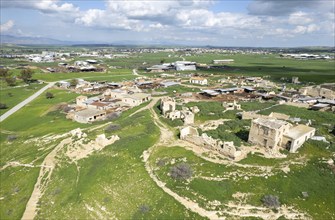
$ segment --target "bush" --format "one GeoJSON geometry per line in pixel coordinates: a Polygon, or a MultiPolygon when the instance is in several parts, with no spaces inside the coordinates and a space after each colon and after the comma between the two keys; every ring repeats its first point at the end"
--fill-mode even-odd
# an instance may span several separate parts
{"type": "Polygon", "coordinates": [[[0,109],[7,109],[8,108],[6,104],[2,103],[0,103],[0,109]]]}
{"type": "Polygon", "coordinates": [[[46,94],[46,98],[49,99],[55,98],[54,97],[54,95],[52,93],[48,92],[46,94]]]}
{"type": "Polygon", "coordinates": [[[114,120],[120,117],[121,116],[121,112],[115,112],[111,113],[106,116],[107,120],[114,120]]]}
{"type": "Polygon", "coordinates": [[[275,208],[275,209],[279,208],[281,204],[280,203],[278,196],[270,195],[266,195],[261,199],[263,200],[261,200],[266,207],[271,208],[275,208]]]}
{"type": "Polygon", "coordinates": [[[159,159],[156,164],[161,167],[166,165],[167,161],[167,159],[165,158],[163,159],[159,159]]]}
{"type": "Polygon", "coordinates": [[[7,141],[10,142],[11,142],[17,139],[17,135],[8,135],[7,137],[7,141]]]}
{"type": "Polygon", "coordinates": [[[193,171],[189,164],[185,163],[180,163],[175,166],[171,167],[170,171],[170,175],[173,179],[180,180],[185,180],[191,178],[193,174],[193,171]]]}
{"type": "Polygon", "coordinates": [[[142,213],[146,213],[150,211],[150,207],[147,205],[143,204],[139,206],[139,212],[142,213]]]}
{"type": "Polygon", "coordinates": [[[15,86],[16,84],[16,78],[14,77],[9,77],[5,78],[5,80],[8,86],[15,86]]]}
{"type": "Polygon", "coordinates": [[[112,124],[108,126],[105,128],[106,133],[107,132],[115,131],[120,129],[120,125],[112,124]]]}
{"type": "Polygon", "coordinates": [[[62,111],[65,113],[67,113],[71,111],[72,109],[73,111],[73,108],[69,106],[65,105],[67,106],[62,107],[62,111]]]}

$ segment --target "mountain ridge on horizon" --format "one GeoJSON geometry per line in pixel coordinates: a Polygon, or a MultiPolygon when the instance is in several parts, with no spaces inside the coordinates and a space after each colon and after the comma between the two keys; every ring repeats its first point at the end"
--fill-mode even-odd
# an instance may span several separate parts
{"type": "Polygon", "coordinates": [[[201,46],[197,45],[178,44],[170,42],[157,42],[149,43],[145,42],[127,41],[106,42],[82,41],[65,41],[51,38],[43,37],[20,36],[6,35],[0,34],[0,44],[27,45],[56,45],[54,46],[60,45],[69,46],[84,45],[82,46],[93,45],[125,46],[129,45],[130,46],[145,46],[143,45],[152,46],[172,46],[195,47],[216,47],[221,48],[219,47],[225,48],[223,47],[230,48],[299,48],[314,49],[318,49],[335,48],[331,46],[307,46],[285,47],[276,46],[268,47],[263,47],[241,46],[227,46],[205,45],[201,46]]]}

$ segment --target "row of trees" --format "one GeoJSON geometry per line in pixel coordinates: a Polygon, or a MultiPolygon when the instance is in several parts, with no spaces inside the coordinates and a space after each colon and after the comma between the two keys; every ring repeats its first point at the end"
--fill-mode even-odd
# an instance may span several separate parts
{"type": "MultiPolygon", "coordinates": [[[[14,86],[16,85],[16,81],[17,79],[15,75],[7,69],[3,68],[1,68],[0,71],[0,78],[6,82],[8,86],[14,86]]],[[[20,71],[20,75],[19,78],[21,78],[25,83],[29,83],[34,73],[35,72],[31,69],[24,69],[20,71]]]]}

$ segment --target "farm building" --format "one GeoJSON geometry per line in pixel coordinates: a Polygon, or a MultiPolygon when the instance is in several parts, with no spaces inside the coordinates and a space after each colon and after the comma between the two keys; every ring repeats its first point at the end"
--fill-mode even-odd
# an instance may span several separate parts
{"type": "Polygon", "coordinates": [[[79,111],[74,113],[74,120],[80,123],[90,123],[96,121],[105,119],[106,113],[105,111],[94,109],[84,109],[86,110],[79,111]]]}

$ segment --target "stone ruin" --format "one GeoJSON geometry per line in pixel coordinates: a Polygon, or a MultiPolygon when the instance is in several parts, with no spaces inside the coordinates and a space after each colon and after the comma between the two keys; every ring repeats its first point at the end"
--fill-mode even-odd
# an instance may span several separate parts
{"type": "Polygon", "coordinates": [[[79,160],[87,157],[93,153],[101,150],[105,147],[112,144],[118,140],[120,139],[118,135],[112,135],[111,137],[107,138],[104,133],[96,136],[95,140],[91,140],[87,143],[85,143],[87,140],[87,134],[83,132],[80,128],[76,128],[78,129],[75,129],[70,132],[72,139],[74,138],[76,139],[71,142],[73,143],[68,144],[66,154],[72,161],[77,161],[79,160]]]}
{"type": "Polygon", "coordinates": [[[239,159],[243,156],[242,151],[241,151],[235,147],[233,142],[224,142],[220,140],[212,138],[205,133],[204,133],[200,136],[196,128],[189,126],[187,126],[180,130],[180,139],[185,140],[194,144],[200,146],[207,148],[207,149],[216,151],[230,158],[235,160],[239,159]]]}
{"type": "Polygon", "coordinates": [[[176,103],[175,99],[170,97],[166,97],[161,100],[160,108],[164,117],[171,119],[171,120],[180,119],[184,122],[184,125],[194,124],[194,119],[195,113],[199,112],[200,110],[195,106],[190,109],[185,107],[184,106],[182,110],[176,110],[176,103]]]}
{"type": "Polygon", "coordinates": [[[236,104],[238,103],[234,100],[233,102],[223,102],[222,105],[225,109],[226,111],[231,110],[241,110],[241,106],[240,104],[236,104]]]}

